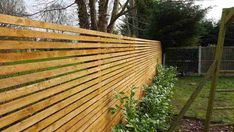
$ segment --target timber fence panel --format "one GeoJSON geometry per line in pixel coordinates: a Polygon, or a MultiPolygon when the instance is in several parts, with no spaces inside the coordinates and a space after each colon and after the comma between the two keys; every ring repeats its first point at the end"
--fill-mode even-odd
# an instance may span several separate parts
{"type": "MultiPolygon", "coordinates": [[[[186,75],[201,74],[205,74],[210,66],[213,62],[216,48],[215,46],[210,46],[208,47],[192,47],[170,48],[166,49],[165,58],[165,64],[168,65],[177,67],[179,72],[183,73],[186,75]]],[[[232,46],[225,46],[223,50],[223,55],[222,57],[220,71],[225,75],[234,75],[234,47],[232,46]]]]}
{"type": "Polygon", "coordinates": [[[182,74],[186,74],[184,75],[196,73],[198,72],[198,60],[199,56],[198,52],[198,48],[194,47],[183,47],[179,48],[175,47],[176,48],[170,48],[166,49],[165,60],[167,62],[163,62],[167,65],[173,66],[178,68],[178,71],[182,74]]]}
{"type": "MultiPolygon", "coordinates": [[[[230,46],[225,46],[227,47],[224,47],[223,51],[223,55],[222,57],[220,70],[226,75],[234,75],[233,72],[234,74],[234,47],[230,46]]],[[[211,64],[214,60],[215,48],[217,47],[202,47],[201,60],[201,71],[202,73],[206,73],[206,72],[211,64]]]]}
{"type": "Polygon", "coordinates": [[[0,14],[0,24],[7,25],[4,27],[0,27],[0,131],[77,131],[93,131],[98,128],[103,131],[110,130],[121,118],[120,114],[111,115],[108,109],[119,102],[114,99],[115,91],[128,93],[133,86],[137,87],[137,94],[140,99],[143,86],[150,84],[155,74],[155,69],[157,64],[161,64],[162,58],[161,45],[159,41],[128,37],[89,30],[74,27],[55,24],[32,20],[25,18],[0,14]]]}

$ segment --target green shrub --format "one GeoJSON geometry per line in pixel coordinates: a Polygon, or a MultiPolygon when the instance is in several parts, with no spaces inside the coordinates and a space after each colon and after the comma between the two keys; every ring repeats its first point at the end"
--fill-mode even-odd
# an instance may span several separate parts
{"type": "Polygon", "coordinates": [[[167,129],[170,119],[172,111],[171,100],[173,94],[173,90],[174,84],[176,80],[176,72],[175,68],[171,67],[167,68],[160,65],[158,65],[157,68],[157,75],[154,79],[153,81],[153,85],[145,88],[144,93],[145,91],[145,96],[140,100],[136,100],[134,96],[135,96],[135,88],[132,89],[129,97],[125,95],[123,94],[125,93],[119,93],[116,95],[116,99],[118,99],[121,103],[121,105],[117,105],[114,107],[110,110],[114,113],[120,110],[123,113],[124,117],[124,121],[114,127],[113,131],[116,132],[147,132],[162,131],[166,129],[167,129]]]}
{"type": "Polygon", "coordinates": [[[174,67],[165,68],[160,65],[157,67],[158,75],[154,78],[153,85],[151,86],[146,88],[145,91],[146,95],[142,100],[140,104],[140,107],[141,113],[147,113],[151,119],[155,121],[154,127],[156,128],[154,129],[166,129],[168,125],[167,125],[170,120],[171,115],[172,111],[171,100],[173,93],[173,89],[176,79],[176,71],[174,67]]]}

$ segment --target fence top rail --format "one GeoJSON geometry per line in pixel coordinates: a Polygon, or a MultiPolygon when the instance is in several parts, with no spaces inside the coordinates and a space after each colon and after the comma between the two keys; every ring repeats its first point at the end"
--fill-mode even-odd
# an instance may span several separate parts
{"type": "Polygon", "coordinates": [[[91,30],[84,29],[76,27],[69,26],[57,24],[44,22],[43,21],[33,20],[26,18],[19,17],[13,16],[8,15],[0,14],[0,23],[9,24],[20,26],[21,26],[46,29],[55,30],[69,32],[82,34],[95,36],[113,38],[118,39],[122,39],[135,41],[150,42],[160,42],[155,40],[150,40],[138,38],[129,37],[120,35],[118,35],[107,33],[91,30]]]}

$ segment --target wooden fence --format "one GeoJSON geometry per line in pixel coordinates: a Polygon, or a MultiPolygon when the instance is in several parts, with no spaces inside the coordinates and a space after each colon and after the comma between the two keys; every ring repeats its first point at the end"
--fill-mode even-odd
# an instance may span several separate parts
{"type": "Polygon", "coordinates": [[[114,99],[115,91],[128,93],[132,86],[138,87],[137,95],[140,96],[142,86],[149,83],[155,74],[155,65],[161,63],[161,49],[160,42],[142,39],[126,37],[66,26],[42,22],[23,18],[4,15],[0,15],[0,117],[0,131],[9,131],[13,132],[20,131],[111,131],[111,127],[119,121],[121,117],[120,112],[112,116],[108,109],[119,102],[114,99]]]}
{"type": "MultiPolygon", "coordinates": [[[[216,47],[215,46],[211,46],[209,47],[190,47],[172,48],[168,48],[166,51],[164,58],[164,63],[167,65],[178,67],[178,70],[188,75],[198,74],[201,75],[206,73],[212,63],[213,63],[215,54],[216,47]]],[[[223,55],[222,57],[220,69],[222,74],[220,75],[228,75],[226,76],[234,75],[234,47],[232,46],[224,46],[223,51],[223,55]]]]}
{"type": "MultiPolygon", "coordinates": [[[[234,47],[232,46],[224,46],[223,51],[223,53],[220,68],[222,74],[227,75],[234,75],[234,47]]],[[[201,73],[206,73],[206,71],[207,71],[214,60],[215,56],[216,47],[201,47],[201,58],[200,62],[201,66],[201,73]]]]}

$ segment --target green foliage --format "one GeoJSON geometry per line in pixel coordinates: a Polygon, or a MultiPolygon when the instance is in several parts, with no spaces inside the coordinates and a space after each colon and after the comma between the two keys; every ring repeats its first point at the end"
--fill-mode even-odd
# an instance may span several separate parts
{"type": "Polygon", "coordinates": [[[116,99],[118,99],[121,103],[121,105],[117,105],[114,107],[113,107],[110,109],[112,113],[114,113],[120,110],[123,113],[124,117],[124,122],[126,122],[126,124],[122,123],[117,125],[113,130],[115,132],[123,132],[128,131],[141,132],[145,131],[145,132],[150,130],[151,131],[155,130],[153,128],[149,129],[150,127],[148,125],[150,121],[150,118],[146,118],[142,116],[138,108],[139,108],[139,102],[136,98],[135,100],[135,92],[136,88],[132,88],[131,91],[130,95],[129,97],[125,95],[122,93],[117,93],[116,95],[116,99]],[[123,105],[123,108],[120,107],[123,105]]]}
{"type": "MultiPolygon", "coordinates": [[[[136,0],[137,15],[136,18],[132,18],[128,13],[126,16],[124,22],[122,25],[122,31],[121,29],[122,34],[128,35],[128,31],[134,30],[138,30],[138,37],[149,38],[149,39],[160,40],[163,44],[163,48],[172,47],[190,46],[194,46],[199,44],[203,29],[202,21],[209,8],[202,9],[200,5],[195,5],[193,0],[189,1],[183,1],[161,0],[136,0]],[[134,19],[138,21],[137,27],[134,27],[131,23],[131,19],[134,19]]],[[[209,34],[204,34],[207,35],[209,34]]]]}
{"type": "MultiPolygon", "coordinates": [[[[220,22],[216,23],[214,23],[214,22],[210,20],[206,20],[201,23],[200,33],[201,31],[201,39],[200,41],[202,46],[215,45],[217,44],[218,35],[219,31],[220,22]]],[[[226,34],[225,39],[224,45],[227,46],[233,46],[234,44],[234,25],[232,22],[231,24],[227,26],[226,34]]]]}
{"type": "Polygon", "coordinates": [[[200,42],[201,46],[204,46],[213,45],[217,43],[218,31],[219,31],[217,23],[216,23],[211,20],[205,20],[201,22],[200,25],[200,30],[199,28],[200,34],[200,42]]]}
{"type": "Polygon", "coordinates": [[[154,10],[153,10],[150,22],[146,36],[147,37],[151,39],[153,39],[160,40],[163,44],[165,49],[167,47],[190,46],[193,45],[197,45],[199,40],[199,28],[201,20],[203,19],[207,11],[207,9],[202,9],[199,5],[195,5],[193,1],[173,1],[167,0],[165,1],[155,2],[154,10]]]}
{"type": "Polygon", "coordinates": [[[154,7],[155,0],[135,0],[137,13],[136,16],[131,16],[131,13],[126,13],[125,17],[123,21],[123,25],[122,23],[120,29],[122,35],[129,36],[131,36],[131,33],[134,31],[132,30],[137,30],[137,34],[138,33],[136,37],[144,37],[145,31],[146,33],[146,28],[149,23],[150,19],[150,14],[151,14],[154,7]],[[133,25],[132,21],[135,20],[137,21],[137,25],[133,25]]]}
{"type": "Polygon", "coordinates": [[[121,105],[116,105],[115,107],[111,108],[111,112],[114,113],[120,110],[123,113],[124,117],[124,121],[116,126],[113,130],[115,132],[151,132],[165,130],[170,119],[172,111],[171,103],[171,99],[173,94],[173,90],[174,84],[176,80],[176,71],[173,67],[166,68],[160,65],[157,68],[158,75],[154,78],[153,85],[145,88],[145,97],[144,97],[140,100],[135,99],[135,88],[132,89],[129,97],[121,93],[116,94],[116,99],[118,99],[121,103],[121,105]]]}
{"type": "Polygon", "coordinates": [[[231,24],[227,26],[227,28],[225,40],[224,45],[227,46],[234,46],[234,23],[231,23],[231,24]]]}
{"type": "Polygon", "coordinates": [[[171,100],[173,93],[173,89],[176,79],[176,71],[173,67],[165,68],[161,66],[158,66],[157,71],[158,69],[158,74],[154,79],[154,84],[151,86],[145,89],[146,96],[142,99],[141,106],[141,112],[144,113],[148,113],[149,117],[156,121],[154,125],[157,127],[155,128],[165,129],[170,118],[172,111],[171,100]]]}

